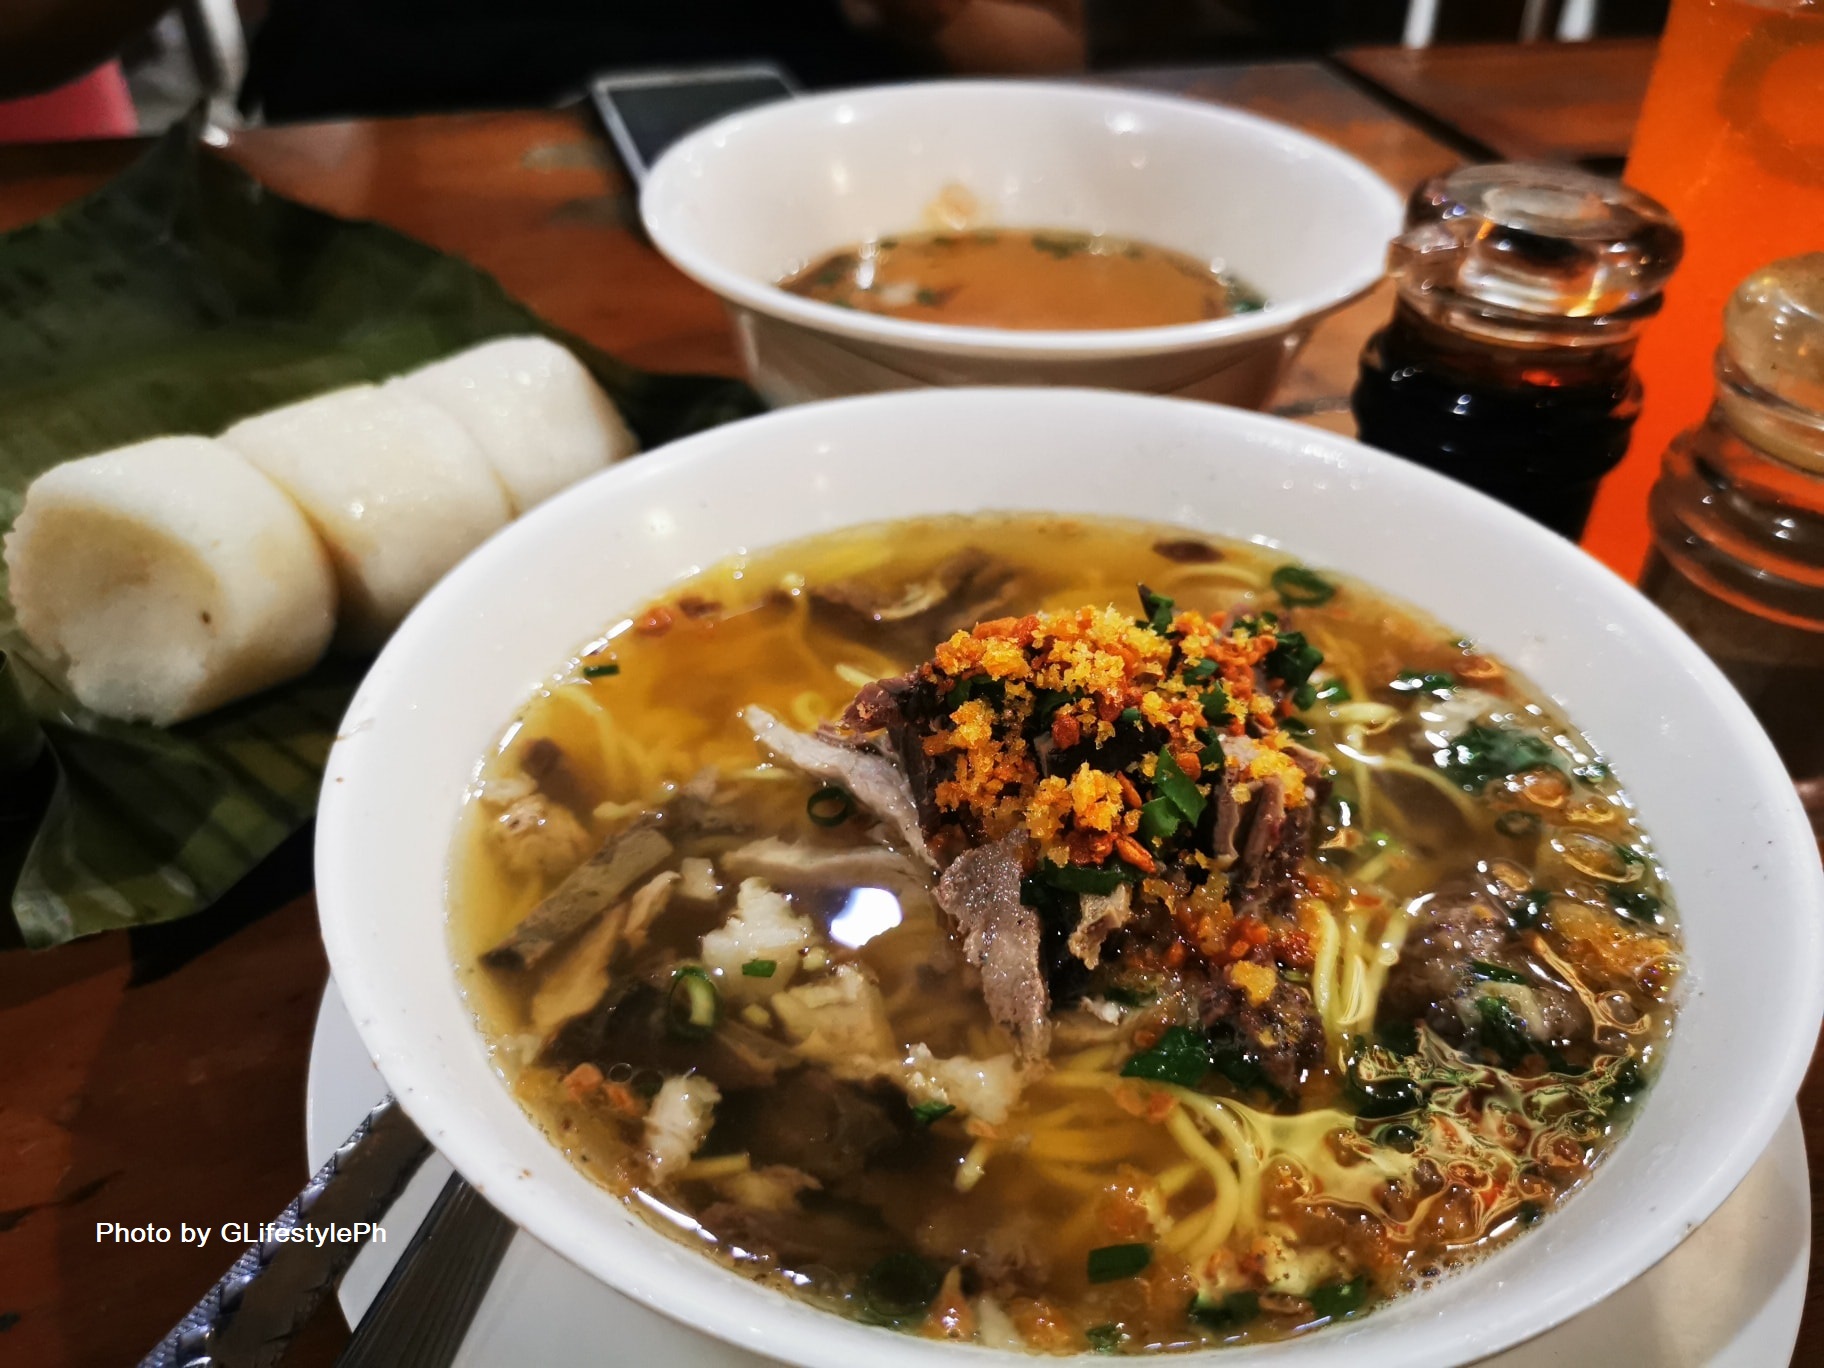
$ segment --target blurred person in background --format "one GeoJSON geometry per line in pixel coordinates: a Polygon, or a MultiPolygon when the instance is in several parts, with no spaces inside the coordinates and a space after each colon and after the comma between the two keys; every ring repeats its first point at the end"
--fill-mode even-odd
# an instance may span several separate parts
{"type": "Polygon", "coordinates": [[[134,108],[116,56],[122,43],[149,27],[170,5],[170,0],[0,0],[0,142],[129,136],[139,130],[134,108]]]}

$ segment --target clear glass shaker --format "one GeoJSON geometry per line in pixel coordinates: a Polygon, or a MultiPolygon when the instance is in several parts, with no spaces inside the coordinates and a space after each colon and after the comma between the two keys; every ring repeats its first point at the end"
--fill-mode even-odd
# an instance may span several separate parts
{"type": "Polygon", "coordinates": [[[1824,835],[1824,579],[1824,252],[1776,261],[1740,284],[1724,311],[1724,340],[1715,359],[1716,397],[1704,421],[1673,439],[1648,502],[1653,544],[1640,586],[1720,664],[1766,727],[1794,780],[1817,831],[1824,835]]]}

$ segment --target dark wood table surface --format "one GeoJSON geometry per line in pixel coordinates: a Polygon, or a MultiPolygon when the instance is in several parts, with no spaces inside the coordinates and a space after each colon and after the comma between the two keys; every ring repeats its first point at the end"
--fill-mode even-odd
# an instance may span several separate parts
{"type": "Polygon", "coordinates": [[[1337,64],[1367,81],[1406,112],[1431,121],[1470,144],[1479,155],[1497,159],[1618,163],[1625,157],[1646,90],[1655,49],[1652,38],[1619,38],[1578,43],[1470,44],[1413,48],[1382,46],[1348,49],[1336,55],[1337,64]]]}
{"type": "MultiPolygon", "coordinates": [[[[313,916],[307,833],[293,840],[215,908],[186,922],[39,951],[0,950],[0,1035],[8,1056],[0,1074],[0,1363],[78,1368],[134,1362],[221,1272],[227,1250],[97,1244],[94,1224],[255,1222],[279,1211],[304,1179],[304,1079],[314,1015],[328,972],[313,916]]],[[[640,366],[735,373],[737,360],[723,313],[712,297],[673,271],[631,231],[633,199],[585,114],[559,111],[354,122],[256,131],[235,136],[227,153],[275,188],[338,213],[378,219],[485,267],[535,310],[640,366]]],[[[1355,153],[1401,188],[1457,162],[1457,153],[1321,63],[1292,62],[1147,74],[1122,80],[1243,106],[1306,128],[1355,153]]],[[[1348,431],[1345,397],[1361,344],[1390,308],[1384,288],[1323,324],[1275,402],[1278,412],[1348,431]]],[[[17,226],[97,185],[132,156],[127,145],[0,149],[0,228],[17,226]]],[[[292,1362],[328,1364],[347,1335],[333,1313],[320,1316],[292,1362]]],[[[1797,1363],[1824,1362],[1824,1309],[1814,1276],[1797,1363]]],[[[1803,1100],[1815,1189],[1824,1145],[1824,1087],[1809,1086],[1803,1100]]]]}

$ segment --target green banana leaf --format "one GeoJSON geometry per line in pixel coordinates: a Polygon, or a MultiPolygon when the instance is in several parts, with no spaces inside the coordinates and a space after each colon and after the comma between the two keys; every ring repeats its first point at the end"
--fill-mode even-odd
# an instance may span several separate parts
{"type": "MultiPolygon", "coordinates": [[[[167,432],[216,433],[242,416],[341,385],[387,377],[491,336],[540,331],[570,346],[615,400],[646,448],[759,410],[756,396],[734,380],[641,372],[540,321],[477,268],[375,224],[344,221],[274,194],[200,145],[193,125],[180,125],[98,194],[0,238],[0,533],[11,527],[31,479],[62,460],[167,432]]],[[[313,814],[326,753],[365,663],[331,657],[307,676],[185,724],[165,730],[104,719],[79,706],[18,630],[8,603],[0,599],[0,648],[13,659],[0,683],[0,725],[15,764],[0,764],[0,882],[25,941],[33,946],[185,916],[208,906],[313,814]],[[31,739],[34,720],[49,748],[31,739]]]]}

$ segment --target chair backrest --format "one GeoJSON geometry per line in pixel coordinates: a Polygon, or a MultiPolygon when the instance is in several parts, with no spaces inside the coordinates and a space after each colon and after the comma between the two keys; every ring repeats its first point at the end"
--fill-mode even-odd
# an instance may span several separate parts
{"type": "MultiPolygon", "coordinates": [[[[1562,0],[1557,6],[1556,22],[1552,26],[1552,36],[1559,41],[1582,41],[1593,37],[1597,20],[1598,0],[1562,0]]],[[[1403,26],[1402,43],[1409,47],[1427,47],[1434,39],[1442,0],[1409,0],[1403,26]]],[[[1535,41],[1544,36],[1553,0],[1525,0],[1518,36],[1522,41],[1535,41]]]]}

